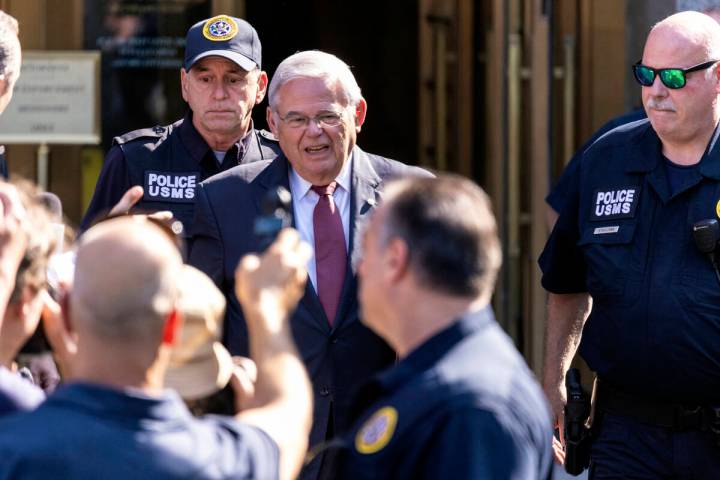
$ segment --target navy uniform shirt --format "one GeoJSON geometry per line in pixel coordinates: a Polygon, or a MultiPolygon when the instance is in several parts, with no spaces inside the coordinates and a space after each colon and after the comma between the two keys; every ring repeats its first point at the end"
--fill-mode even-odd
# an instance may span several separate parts
{"type": "Polygon", "coordinates": [[[552,465],[551,448],[552,431],[548,408],[538,384],[510,340],[495,321],[489,308],[465,316],[421,345],[395,366],[381,374],[361,391],[358,397],[358,408],[364,409],[354,427],[341,443],[343,449],[340,479],[515,479],[520,480],[549,479],[552,465]]]}
{"type": "Polygon", "coordinates": [[[35,411],[6,417],[0,421],[0,479],[46,479],[50,478],[79,480],[148,478],[153,479],[272,479],[278,477],[279,450],[269,436],[260,429],[243,424],[230,417],[213,416],[197,419],[193,417],[177,394],[168,390],[160,398],[88,384],[76,383],[59,389],[35,411]]]}
{"type": "Polygon", "coordinates": [[[545,202],[552,207],[555,212],[560,213],[570,195],[572,187],[578,180],[578,173],[580,160],[584,151],[586,150],[601,137],[615,128],[635,121],[646,119],[646,114],[644,109],[638,109],[620,116],[612,119],[599,128],[586,143],[582,145],[568,162],[556,183],[546,197],[545,202]]]}
{"type": "Polygon", "coordinates": [[[169,210],[183,223],[185,232],[189,232],[194,210],[195,193],[200,182],[214,175],[237,165],[262,160],[274,159],[280,150],[277,141],[269,132],[252,129],[227,152],[222,163],[218,162],[213,152],[192,123],[192,111],[183,118],[171,125],[137,130],[115,138],[106,158],[96,186],[94,195],[81,223],[81,230],[86,230],[98,218],[107,214],[129,188],[136,185],[144,186],[144,195],[134,210],[140,212],[169,210]]]}
{"type": "Polygon", "coordinates": [[[620,127],[599,140],[584,153],[579,169],[579,180],[549,239],[539,262],[543,273],[542,284],[548,291],[558,294],[589,292],[593,299],[593,308],[583,330],[580,352],[589,365],[602,379],[629,393],[663,401],[706,403],[720,399],[720,287],[710,260],[695,245],[692,233],[693,224],[704,219],[717,219],[720,212],[720,152],[716,144],[717,130],[697,168],[690,170],[672,192],[658,137],[648,120],[620,127]]]}

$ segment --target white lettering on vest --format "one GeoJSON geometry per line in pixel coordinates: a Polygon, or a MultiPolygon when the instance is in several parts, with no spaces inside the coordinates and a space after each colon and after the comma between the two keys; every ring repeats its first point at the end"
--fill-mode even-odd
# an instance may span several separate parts
{"type": "Polygon", "coordinates": [[[153,200],[185,201],[194,199],[198,175],[194,173],[188,174],[183,174],[156,172],[146,172],[146,183],[145,187],[149,198],[153,200]]]}
{"type": "Polygon", "coordinates": [[[606,191],[601,191],[597,192],[596,197],[595,216],[598,217],[627,214],[631,213],[634,201],[635,191],[634,188],[606,191]]]}

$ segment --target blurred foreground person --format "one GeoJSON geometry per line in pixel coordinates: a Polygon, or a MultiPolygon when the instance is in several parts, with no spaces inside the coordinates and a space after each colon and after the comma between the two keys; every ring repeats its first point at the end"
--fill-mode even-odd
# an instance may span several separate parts
{"type": "MultiPolygon", "coordinates": [[[[53,302],[47,292],[47,271],[51,255],[55,251],[56,235],[49,213],[42,202],[40,191],[29,182],[22,181],[16,185],[0,182],[0,194],[4,216],[2,224],[4,240],[0,240],[0,253],[2,265],[3,291],[0,299],[4,312],[0,326],[0,415],[34,408],[45,398],[42,390],[33,385],[32,378],[24,378],[15,371],[15,360],[21,348],[36,331],[45,305],[53,302]]],[[[30,376],[27,369],[24,373],[30,376]]]]}
{"type": "Polygon", "coordinates": [[[120,217],[103,222],[87,231],[80,239],[65,331],[62,319],[50,316],[45,325],[67,382],[34,412],[6,417],[0,424],[0,478],[69,478],[76,479],[119,478],[292,478],[298,471],[310,422],[310,397],[308,379],[292,343],[287,323],[288,309],[302,295],[308,253],[293,232],[286,232],[261,260],[256,257],[246,259],[238,271],[237,290],[246,309],[251,341],[251,352],[258,366],[258,382],[249,408],[235,417],[213,416],[195,420],[175,392],[163,390],[163,377],[182,321],[177,309],[177,280],[183,267],[181,257],[168,233],[145,217],[120,217]],[[268,276],[279,286],[259,297],[255,292],[268,276]]]}
{"type": "Polygon", "coordinates": [[[549,479],[552,465],[550,416],[541,389],[512,342],[496,322],[489,303],[502,257],[495,222],[486,194],[469,180],[451,175],[435,179],[421,178],[402,180],[386,186],[383,202],[373,214],[364,236],[359,295],[364,322],[398,352],[399,362],[367,383],[356,398],[355,411],[360,413],[354,426],[340,443],[343,451],[339,479],[549,479]]]}
{"type": "Polygon", "coordinates": [[[15,178],[11,183],[17,187],[28,214],[28,246],[17,273],[15,289],[10,301],[0,333],[0,360],[6,367],[15,369],[48,394],[52,393],[61,379],[40,319],[47,309],[60,309],[56,301],[65,285],[71,285],[74,266],[74,251],[63,252],[66,238],[72,245],[73,231],[64,227],[61,200],[52,193],[43,191],[30,181],[15,178]]]}

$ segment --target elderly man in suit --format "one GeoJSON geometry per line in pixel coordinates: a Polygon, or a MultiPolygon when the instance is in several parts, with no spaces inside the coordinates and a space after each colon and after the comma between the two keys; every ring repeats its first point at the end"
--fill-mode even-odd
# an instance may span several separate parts
{"type": "MultiPolygon", "coordinates": [[[[242,255],[259,249],[259,240],[253,233],[254,220],[260,215],[260,203],[268,190],[281,185],[291,191],[293,224],[304,240],[314,247],[314,255],[308,263],[309,281],[305,294],[291,320],[294,336],[313,383],[315,405],[310,444],[318,444],[350,426],[350,397],[356,386],[393,361],[396,355],[385,343],[358,321],[357,282],[352,260],[358,252],[358,227],[379,201],[383,182],[395,176],[431,175],[423,170],[362,151],[355,142],[365,118],[367,105],[348,66],[335,56],[319,51],[305,51],[290,56],[279,65],[270,83],[267,119],[270,128],[279,141],[283,154],[274,160],[239,166],[203,182],[199,187],[189,261],[210,276],[227,295],[228,303],[225,326],[225,343],[233,354],[247,354],[247,331],[240,307],[233,295],[233,273],[242,255]]],[[[334,477],[333,458],[320,454],[304,471],[303,478],[330,478],[334,477]]]]}

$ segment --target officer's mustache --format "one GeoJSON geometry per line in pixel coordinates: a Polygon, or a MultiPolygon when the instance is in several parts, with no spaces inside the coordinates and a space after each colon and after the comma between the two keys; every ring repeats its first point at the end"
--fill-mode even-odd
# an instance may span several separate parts
{"type": "Polygon", "coordinates": [[[651,99],[647,100],[646,109],[662,110],[675,112],[674,105],[669,101],[658,101],[651,99]]]}

